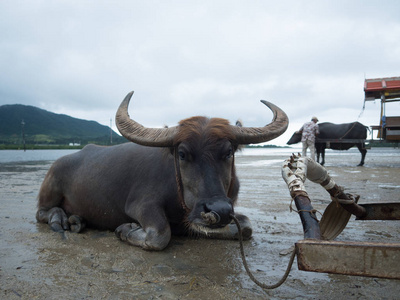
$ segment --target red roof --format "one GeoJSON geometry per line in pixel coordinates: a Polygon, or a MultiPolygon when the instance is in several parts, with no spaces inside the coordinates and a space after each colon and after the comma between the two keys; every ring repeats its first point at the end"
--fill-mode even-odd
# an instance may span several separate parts
{"type": "Polygon", "coordinates": [[[381,99],[382,95],[384,95],[386,99],[400,98],[400,77],[389,77],[386,78],[365,79],[364,88],[365,95],[365,99],[368,100],[381,99]]]}

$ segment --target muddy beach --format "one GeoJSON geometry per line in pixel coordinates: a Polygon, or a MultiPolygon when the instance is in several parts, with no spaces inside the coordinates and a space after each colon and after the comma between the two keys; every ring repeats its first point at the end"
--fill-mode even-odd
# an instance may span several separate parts
{"type": "MultiPolygon", "coordinates": [[[[237,241],[230,241],[174,237],[168,247],[163,252],[148,252],[121,242],[115,237],[113,232],[86,230],[80,234],[52,232],[46,225],[35,223],[36,197],[41,183],[52,162],[58,156],[65,153],[61,151],[39,153],[0,151],[0,248],[0,299],[234,299],[398,299],[400,292],[400,281],[387,279],[305,272],[297,269],[296,261],[288,278],[282,286],[274,290],[263,290],[253,283],[247,275],[242,264],[237,241]]],[[[248,215],[253,225],[253,238],[245,243],[245,250],[250,267],[260,281],[270,284],[277,282],[283,274],[288,262],[290,250],[294,243],[304,237],[298,213],[290,212],[290,196],[281,175],[281,164],[295,149],[246,149],[236,156],[237,171],[241,182],[241,189],[237,211],[248,215]]],[[[335,181],[348,192],[362,195],[358,203],[391,202],[400,202],[400,149],[374,148],[367,153],[365,167],[357,167],[361,155],[356,148],[346,151],[328,151],[326,155],[326,168],[335,181]]],[[[336,240],[347,241],[400,242],[400,221],[357,221],[352,217],[346,228],[336,240]]],[[[314,207],[322,212],[330,202],[328,194],[319,186],[307,181],[305,186],[312,197],[314,207]]]]}

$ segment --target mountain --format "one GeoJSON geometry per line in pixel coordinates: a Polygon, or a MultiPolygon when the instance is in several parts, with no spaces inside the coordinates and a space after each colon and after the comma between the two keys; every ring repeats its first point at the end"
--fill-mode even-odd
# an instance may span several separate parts
{"type": "MultiPolygon", "coordinates": [[[[94,143],[104,145],[110,145],[110,128],[93,121],[84,120],[75,118],[62,114],[57,114],[32,106],[16,104],[14,105],[4,105],[0,106],[0,144],[22,144],[22,136],[24,135],[27,144],[54,144],[67,145],[71,143],[79,143],[83,145],[89,143],[94,143]]],[[[113,131],[112,134],[112,142],[116,144],[123,142],[127,140],[113,131]]]]}

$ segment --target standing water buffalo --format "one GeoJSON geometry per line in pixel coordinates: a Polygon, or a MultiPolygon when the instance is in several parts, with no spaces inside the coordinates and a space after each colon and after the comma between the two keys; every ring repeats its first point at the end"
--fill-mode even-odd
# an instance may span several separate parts
{"type": "MultiPolygon", "coordinates": [[[[356,145],[361,154],[361,160],[358,166],[363,166],[365,158],[367,151],[365,148],[365,144],[363,140],[365,140],[367,136],[367,127],[362,124],[358,122],[347,123],[341,124],[335,124],[327,122],[325,123],[319,123],[319,129],[320,133],[316,139],[315,145],[317,153],[317,162],[319,162],[320,153],[322,158],[321,165],[324,165],[325,161],[325,149],[330,148],[336,150],[347,150],[356,145]],[[344,140],[343,143],[339,142],[327,142],[322,140],[340,140],[340,139],[344,140]],[[352,140],[351,142],[345,140],[352,140]]],[[[294,133],[290,139],[287,143],[288,145],[295,144],[301,141],[301,133],[294,133]]]]}
{"type": "MultiPolygon", "coordinates": [[[[128,105],[133,93],[126,95],[116,114],[116,123],[121,134],[133,142],[109,147],[90,145],[78,152],[61,158],[55,162],[49,170],[39,192],[36,218],[40,222],[48,223],[54,231],[70,230],[78,233],[86,226],[99,229],[115,230],[116,235],[122,240],[149,250],[161,250],[167,246],[172,234],[197,234],[216,238],[233,239],[238,237],[238,231],[232,219],[239,189],[239,182],[235,172],[234,154],[239,145],[264,142],[276,138],[286,131],[288,124],[288,119],[285,113],[273,104],[262,101],[274,113],[273,122],[263,127],[252,128],[230,125],[227,120],[218,118],[194,117],[180,121],[178,126],[167,128],[147,128],[131,119],[128,114],[128,105]]],[[[249,239],[252,233],[250,221],[246,216],[235,214],[243,230],[244,238],[249,239]]]]}

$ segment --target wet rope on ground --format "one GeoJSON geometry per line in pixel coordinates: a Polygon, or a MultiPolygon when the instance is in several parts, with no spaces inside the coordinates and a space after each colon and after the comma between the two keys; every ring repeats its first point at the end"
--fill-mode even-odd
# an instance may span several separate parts
{"type": "Polygon", "coordinates": [[[236,225],[237,226],[239,235],[240,251],[243,264],[248,275],[254,283],[264,289],[274,289],[278,287],[284,283],[287,278],[289,274],[294,261],[295,255],[295,249],[293,250],[289,261],[288,266],[283,276],[276,284],[268,285],[257,280],[254,276],[250,270],[246,260],[244,251],[243,242],[243,238],[240,224],[236,217],[232,214],[231,216],[236,225]]]}

